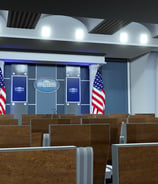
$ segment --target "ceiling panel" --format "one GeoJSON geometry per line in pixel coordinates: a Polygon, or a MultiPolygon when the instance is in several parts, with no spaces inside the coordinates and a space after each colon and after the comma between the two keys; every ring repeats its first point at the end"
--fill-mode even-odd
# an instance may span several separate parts
{"type": "Polygon", "coordinates": [[[39,20],[40,16],[40,13],[27,12],[23,11],[9,11],[8,16],[7,23],[7,27],[16,28],[30,29],[34,29],[36,25],[39,20]]]}
{"type": "Polygon", "coordinates": [[[122,28],[130,23],[129,21],[120,20],[112,19],[107,19],[109,20],[105,20],[103,21],[92,30],[91,29],[90,33],[98,34],[102,34],[111,35],[118,31],[118,30],[122,28]]]}
{"type": "Polygon", "coordinates": [[[24,11],[28,11],[32,12],[49,14],[60,15],[65,15],[70,16],[95,18],[110,19],[112,18],[117,19],[125,19],[132,22],[135,21],[135,22],[158,23],[158,12],[157,14],[158,1],[152,0],[148,1],[140,1],[132,0],[134,1],[110,0],[104,0],[100,1],[96,0],[92,1],[93,0],[84,0],[76,1],[72,0],[68,1],[68,2],[64,0],[44,1],[38,1],[35,3],[34,1],[8,0],[1,0],[0,3],[0,9],[7,10],[24,11]]]}

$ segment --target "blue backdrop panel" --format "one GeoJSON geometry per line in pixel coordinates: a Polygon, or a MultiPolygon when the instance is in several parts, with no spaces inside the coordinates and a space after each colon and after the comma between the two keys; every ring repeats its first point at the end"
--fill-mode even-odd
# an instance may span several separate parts
{"type": "Polygon", "coordinates": [[[18,76],[14,75],[16,76],[12,76],[12,102],[27,102],[27,77],[25,76],[18,76]]]}
{"type": "Polygon", "coordinates": [[[67,89],[67,99],[66,101],[71,103],[72,102],[80,102],[80,78],[74,77],[76,78],[71,77],[67,77],[66,79],[67,89]]]}

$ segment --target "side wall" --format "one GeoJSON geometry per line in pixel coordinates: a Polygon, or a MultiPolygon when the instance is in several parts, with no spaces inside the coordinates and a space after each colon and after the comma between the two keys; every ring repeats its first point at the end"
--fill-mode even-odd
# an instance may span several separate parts
{"type": "Polygon", "coordinates": [[[102,73],[106,95],[106,106],[105,113],[108,114],[120,114],[118,113],[124,114],[128,113],[128,86],[127,67],[127,63],[123,62],[107,62],[107,64],[102,67],[102,73]]]}
{"type": "Polygon", "coordinates": [[[157,73],[158,73],[156,65],[157,65],[157,54],[155,53],[149,53],[151,54],[147,54],[135,60],[130,63],[130,79],[131,85],[130,83],[131,89],[131,97],[130,95],[131,101],[131,112],[132,114],[137,113],[153,113],[157,114],[156,110],[158,105],[157,101],[156,103],[157,96],[155,91],[156,91],[158,85],[156,77],[157,73]]]}

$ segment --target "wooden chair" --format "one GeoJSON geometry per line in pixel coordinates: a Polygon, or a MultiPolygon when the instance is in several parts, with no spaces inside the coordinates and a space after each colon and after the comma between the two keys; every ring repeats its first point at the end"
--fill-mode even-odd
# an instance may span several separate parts
{"type": "Polygon", "coordinates": [[[5,119],[0,119],[0,125],[18,125],[18,119],[11,119],[3,118],[5,119]]]}
{"type": "Polygon", "coordinates": [[[31,145],[31,131],[30,126],[25,126],[9,125],[3,125],[1,126],[0,127],[0,148],[5,148],[22,147],[30,147],[31,145]]]}
{"type": "Polygon", "coordinates": [[[126,124],[127,143],[141,143],[158,142],[158,123],[128,123],[130,124],[126,124]]]}
{"type": "Polygon", "coordinates": [[[44,148],[40,147],[42,148],[33,148],[9,149],[0,149],[0,156],[1,162],[0,167],[1,171],[0,173],[1,183],[6,184],[12,183],[17,184],[29,184],[27,183],[34,184],[45,184],[43,183],[52,184],[52,183],[59,184],[76,184],[77,179],[75,178],[77,177],[76,170],[76,149],[74,148],[44,148]]]}
{"type": "Polygon", "coordinates": [[[75,124],[59,125],[55,124],[49,125],[50,127],[51,146],[58,146],[65,145],[63,146],[69,145],[73,145],[81,147],[90,146],[93,148],[94,152],[94,184],[104,184],[105,174],[105,169],[109,151],[110,135],[110,126],[111,125],[103,123],[105,124],[89,124],[79,125],[75,124]]]}
{"type": "Polygon", "coordinates": [[[148,183],[157,184],[158,182],[158,177],[157,173],[158,167],[158,161],[157,163],[158,157],[158,143],[145,143],[141,144],[134,143],[136,144],[121,144],[113,145],[112,151],[113,153],[113,183],[116,184],[143,184],[148,183]]]}
{"type": "Polygon", "coordinates": [[[0,115],[0,119],[14,119],[14,115],[12,114],[3,114],[5,115],[0,115]]]}
{"type": "MultiPolygon", "coordinates": [[[[32,146],[42,146],[43,138],[43,134],[45,133],[49,133],[49,124],[72,124],[72,119],[48,119],[45,118],[41,119],[32,119],[31,121],[32,137],[32,146]]],[[[73,121],[74,123],[74,120],[73,121]]]]}
{"type": "Polygon", "coordinates": [[[111,165],[112,163],[112,150],[111,148],[112,144],[118,144],[119,142],[120,132],[121,128],[121,124],[124,119],[123,117],[123,119],[121,118],[108,117],[101,119],[102,118],[97,119],[99,118],[84,119],[83,117],[82,122],[82,124],[102,124],[106,123],[110,125],[110,140],[109,149],[109,153],[107,161],[107,164],[111,165]]]}
{"type": "Polygon", "coordinates": [[[51,114],[22,114],[22,125],[30,125],[30,121],[33,119],[40,119],[43,118],[41,119],[46,118],[48,119],[49,117],[51,120],[52,116],[51,114]]]}

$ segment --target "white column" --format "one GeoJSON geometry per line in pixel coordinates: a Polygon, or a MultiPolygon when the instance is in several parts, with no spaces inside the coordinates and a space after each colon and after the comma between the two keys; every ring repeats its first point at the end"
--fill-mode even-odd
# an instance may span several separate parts
{"type": "Polygon", "coordinates": [[[4,61],[0,60],[0,67],[2,71],[3,77],[4,75],[4,61]]]}
{"type": "Polygon", "coordinates": [[[127,73],[128,87],[128,114],[131,114],[131,88],[130,90],[131,85],[131,81],[130,78],[131,80],[130,75],[130,64],[128,61],[127,66],[127,73]]]}
{"type": "Polygon", "coordinates": [[[131,112],[132,114],[139,113],[154,113],[155,111],[155,61],[157,56],[155,54],[151,53],[152,54],[147,54],[131,62],[130,68],[131,86],[131,112]]]}
{"type": "Polygon", "coordinates": [[[158,117],[158,58],[157,56],[155,63],[155,116],[158,117]]]}
{"type": "Polygon", "coordinates": [[[89,68],[89,76],[90,86],[89,84],[90,88],[90,114],[92,114],[92,92],[93,84],[95,77],[97,71],[100,66],[101,65],[90,65],[89,68]]]}

